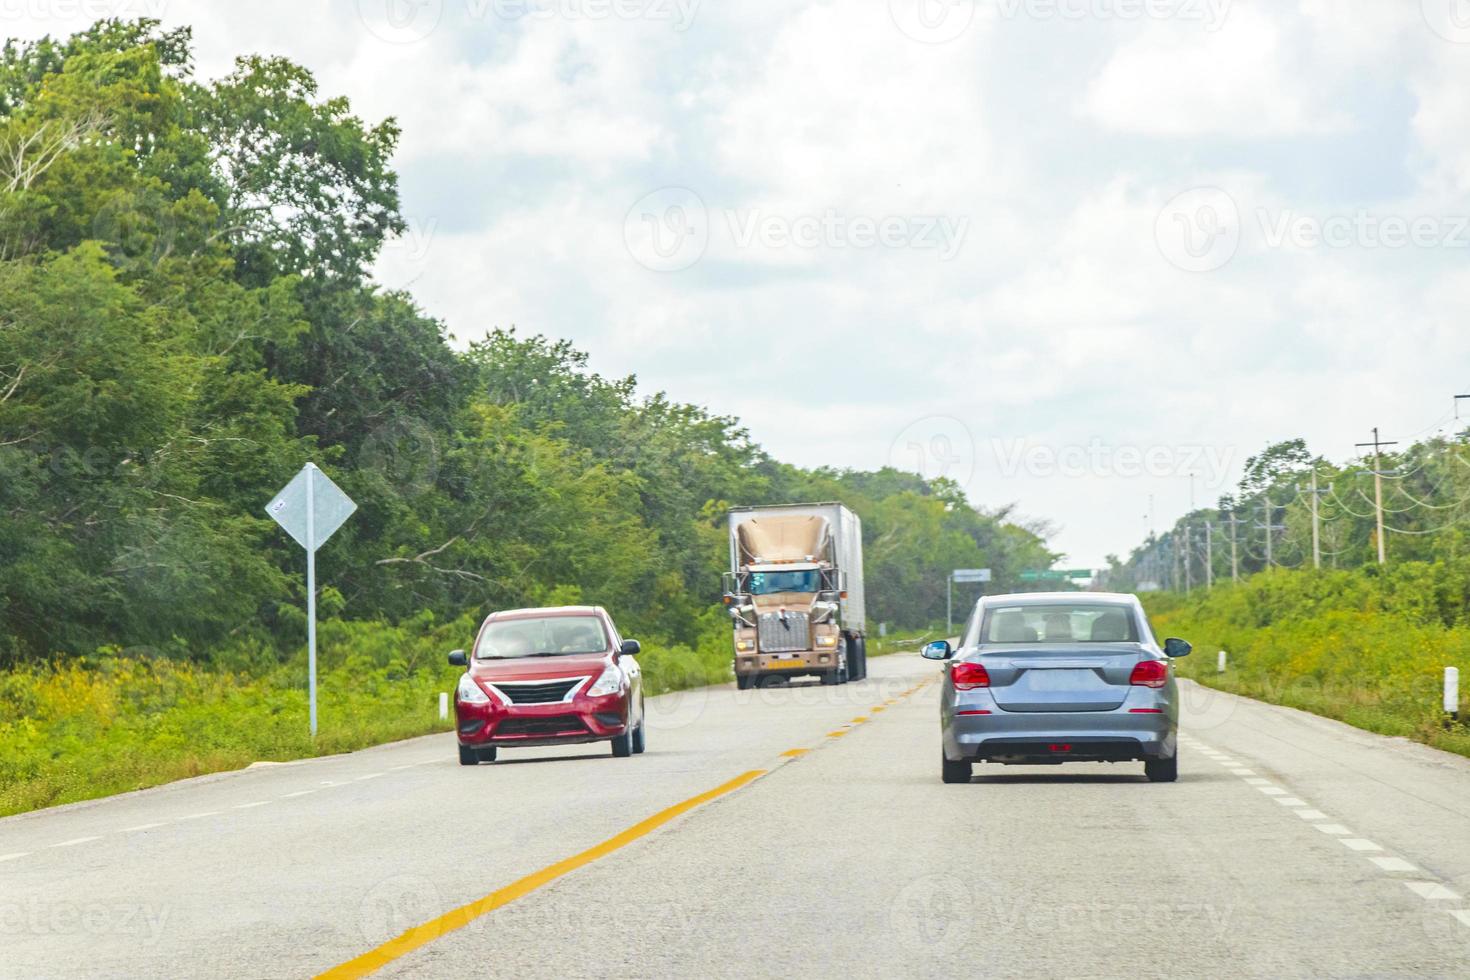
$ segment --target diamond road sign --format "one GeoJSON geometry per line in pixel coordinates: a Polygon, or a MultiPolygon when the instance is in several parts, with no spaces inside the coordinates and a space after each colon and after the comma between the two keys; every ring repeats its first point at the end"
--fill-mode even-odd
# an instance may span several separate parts
{"type": "Polygon", "coordinates": [[[302,547],[314,552],[332,536],[357,509],[357,505],[324,473],[313,464],[308,463],[297,475],[266,507],[267,514],[284,528],[302,547]],[[312,505],[312,514],[308,518],[308,497],[312,505]],[[310,527],[313,540],[308,540],[308,527],[310,527]]]}
{"type": "Polygon", "coordinates": [[[953,572],[953,582],[958,583],[989,583],[992,579],[992,569],[958,569],[953,572]]]}

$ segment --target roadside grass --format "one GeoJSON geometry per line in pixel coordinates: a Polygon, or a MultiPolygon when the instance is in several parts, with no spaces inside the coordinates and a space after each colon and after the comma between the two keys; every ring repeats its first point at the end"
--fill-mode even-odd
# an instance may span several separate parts
{"type": "MultiPolygon", "coordinates": [[[[155,786],[180,779],[242,768],[258,761],[286,761],[335,754],[451,729],[453,722],[438,720],[438,694],[453,691],[461,670],[445,663],[446,651],[466,645],[476,625],[467,619],[440,625],[428,617],[400,625],[323,621],[319,634],[319,737],[309,737],[305,650],[283,665],[269,649],[247,644],[215,653],[208,666],[162,657],[104,651],[81,662],[0,673],[0,817],[155,786]]],[[[641,658],[647,695],[730,680],[730,654],[726,632],[717,632],[692,647],[646,643],[641,658]]]]}
{"type": "Polygon", "coordinates": [[[1195,645],[1195,655],[1179,662],[1180,674],[1212,688],[1314,713],[1379,734],[1409,738],[1443,750],[1470,757],[1470,730],[1463,722],[1450,726],[1442,709],[1443,670],[1454,665],[1470,677],[1470,629],[1453,615],[1448,625],[1442,613],[1383,602],[1372,581],[1349,583],[1356,588],[1322,590],[1324,579],[1349,573],[1277,572],[1234,586],[1222,586],[1210,595],[1184,599],[1174,596],[1144,597],[1158,632],[1187,638],[1195,645]],[[1227,671],[1217,672],[1218,650],[1227,650],[1227,671]]]}

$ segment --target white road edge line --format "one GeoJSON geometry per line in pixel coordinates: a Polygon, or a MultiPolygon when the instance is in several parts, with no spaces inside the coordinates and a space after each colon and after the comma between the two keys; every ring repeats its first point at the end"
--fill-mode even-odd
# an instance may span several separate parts
{"type": "Polygon", "coordinates": [[[272,801],[266,800],[258,801],[235,805],[233,809],[248,809],[267,805],[272,801]]]}
{"type": "Polygon", "coordinates": [[[1470,910],[1454,910],[1449,913],[1456,918],[1463,924],[1470,927],[1470,910]]]}
{"type": "Polygon", "coordinates": [[[219,815],[219,811],[207,811],[175,818],[180,821],[200,819],[219,815]]]}
{"type": "Polygon", "coordinates": [[[94,841],[101,839],[100,836],[89,836],[69,840],[49,845],[50,847],[55,848],[72,846],[94,841]]]}
{"type": "Polygon", "coordinates": [[[1420,881],[1406,881],[1402,883],[1422,898],[1432,901],[1455,901],[1460,900],[1461,896],[1438,882],[1420,881]]]}
{"type": "Polygon", "coordinates": [[[355,777],[354,781],[363,781],[381,777],[385,773],[373,773],[355,777]]]}
{"type": "Polygon", "coordinates": [[[289,799],[301,797],[312,794],[316,790],[304,790],[283,795],[280,799],[289,799]]]}
{"type": "Polygon", "coordinates": [[[156,822],[125,828],[120,833],[127,833],[138,832],[146,830],[154,829],[165,826],[167,822],[156,822]]]}
{"type": "Polygon", "coordinates": [[[12,860],[26,856],[31,852],[16,852],[8,854],[0,855],[0,862],[12,860]]]}

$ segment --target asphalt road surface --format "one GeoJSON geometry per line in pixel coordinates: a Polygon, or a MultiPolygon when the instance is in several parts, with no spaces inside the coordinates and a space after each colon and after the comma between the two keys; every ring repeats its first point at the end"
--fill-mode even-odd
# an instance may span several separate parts
{"type": "Polygon", "coordinates": [[[969,786],[943,786],[938,777],[937,666],[907,655],[874,660],[864,684],[735,692],[733,685],[651,699],[648,754],[614,760],[604,745],[505,752],[506,763],[461,769],[450,736],[434,736],[334,758],[248,770],[0,821],[0,976],[79,976],[304,977],[313,975],[586,977],[609,976],[1470,977],[1470,761],[1189,685],[1179,783],[1148,784],[1139,766],[981,767],[969,786]]]}

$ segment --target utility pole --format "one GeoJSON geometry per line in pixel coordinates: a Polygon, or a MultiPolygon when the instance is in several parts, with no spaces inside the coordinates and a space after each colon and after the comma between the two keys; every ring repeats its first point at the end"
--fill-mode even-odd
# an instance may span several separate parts
{"type": "Polygon", "coordinates": [[[1371,446],[1374,452],[1375,498],[1377,533],[1378,564],[1382,565],[1386,564],[1386,548],[1382,485],[1381,451],[1383,447],[1397,445],[1397,442],[1382,442],[1379,435],[1379,430],[1376,426],[1373,430],[1373,442],[1356,444],[1357,448],[1366,448],[1371,446]]]}
{"type": "Polygon", "coordinates": [[[1239,566],[1238,545],[1236,528],[1244,522],[1235,516],[1235,512],[1232,509],[1230,518],[1228,522],[1230,530],[1232,581],[1238,583],[1239,579],[1239,566]]]}
{"type": "Polygon", "coordinates": [[[1207,590],[1213,590],[1213,522],[1207,521],[1205,525],[1206,535],[1206,576],[1207,590]]]}
{"type": "Polygon", "coordinates": [[[1310,493],[1310,504],[1312,523],[1313,560],[1314,568],[1321,569],[1320,508],[1319,510],[1320,495],[1326,492],[1319,489],[1317,470],[1314,462],[1310,488],[1304,489],[1298,486],[1298,493],[1310,493]]]}
{"type": "Polygon", "coordinates": [[[1185,589],[1186,593],[1192,592],[1193,582],[1192,568],[1193,562],[1193,554],[1191,540],[1191,526],[1185,525],[1184,533],[1185,589]]]}
{"type": "Polygon", "coordinates": [[[1273,520],[1275,507],[1267,497],[1261,505],[1265,519],[1260,526],[1265,532],[1265,549],[1266,565],[1268,569],[1274,567],[1273,548],[1273,541],[1275,530],[1285,530],[1285,525],[1274,525],[1273,520]]]}

